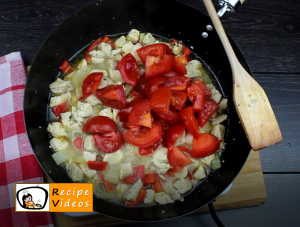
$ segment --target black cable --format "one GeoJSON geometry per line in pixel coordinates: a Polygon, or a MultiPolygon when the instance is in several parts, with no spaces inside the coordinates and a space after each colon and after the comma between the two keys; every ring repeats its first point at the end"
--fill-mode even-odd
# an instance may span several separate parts
{"type": "Polygon", "coordinates": [[[217,215],[216,214],[215,210],[214,209],[213,202],[212,202],[208,204],[209,211],[213,219],[217,225],[219,227],[225,227],[219,219],[217,215]]]}

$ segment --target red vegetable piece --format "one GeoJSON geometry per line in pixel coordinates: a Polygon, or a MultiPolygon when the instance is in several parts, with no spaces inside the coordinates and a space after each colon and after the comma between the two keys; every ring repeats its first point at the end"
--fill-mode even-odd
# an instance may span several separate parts
{"type": "Polygon", "coordinates": [[[60,67],[61,71],[66,75],[71,74],[69,73],[73,72],[73,70],[68,61],[66,60],[64,60],[60,67]]]}
{"type": "Polygon", "coordinates": [[[191,150],[188,148],[184,146],[178,146],[178,150],[179,149],[187,153],[191,153],[191,150]]]}
{"type": "Polygon", "coordinates": [[[140,179],[143,181],[145,173],[145,167],[144,165],[140,165],[135,168],[134,179],[136,181],[140,179]]]}
{"type": "Polygon", "coordinates": [[[139,154],[143,156],[149,155],[153,153],[156,149],[157,151],[157,149],[162,142],[162,139],[160,139],[153,144],[147,147],[139,147],[139,154]]]}
{"type": "Polygon", "coordinates": [[[60,116],[60,114],[68,111],[69,110],[69,106],[67,102],[65,102],[63,103],[53,107],[52,109],[52,113],[53,112],[55,116],[60,116]]]}
{"type": "Polygon", "coordinates": [[[150,184],[154,183],[157,176],[157,174],[153,172],[152,173],[146,174],[145,173],[143,184],[144,182],[144,186],[146,186],[150,184]]]}
{"type": "Polygon", "coordinates": [[[146,97],[151,98],[153,92],[158,89],[158,88],[165,80],[165,78],[161,77],[155,77],[148,79],[145,85],[145,93],[146,97]]]}
{"type": "Polygon", "coordinates": [[[175,62],[173,66],[172,70],[177,73],[183,75],[187,74],[187,70],[185,66],[188,64],[188,63],[184,55],[182,55],[178,57],[175,57],[175,62]]]}
{"type": "Polygon", "coordinates": [[[74,145],[80,150],[84,149],[83,148],[83,141],[81,137],[77,137],[74,141],[74,145]]]}
{"type": "Polygon", "coordinates": [[[139,193],[136,200],[134,201],[126,201],[126,205],[129,206],[136,206],[140,204],[144,199],[147,193],[146,190],[142,189],[139,191],[139,193]]]}
{"type": "Polygon", "coordinates": [[[103,39],[103,43],[104,42],[110,45],[111,45],[112,49],[115,49],[115,46],[111,39],[109,37],[105,36],[103,39]]]}
{"type": "Polygon", "coordinates": [[[122,181],[122,183],[127,184],[132,184],[134,181],[134,176],[133,175],[129,175],[125,177],[122,181]]]}
{"type": "Polygon", "coordinates": [[[102,160],[102,162],[94,161],[89,160],[87,163],[87,164],[89,168],[90,169],[100,171],[106,170],[108,162],[107,164],[107,162],[103,162],[102,160]]]}
{"type": "Polygon", "coordinates": [[[181,121],[181,120],[179,116],[176,111],[175,111],[171,109],[170,108],[167,114],[165,114],[158,112],[155,113],[156,116],[171,123],[172,124],[180,123],[181,121]]]}
{"type": "Polygon", "coordinates": [[[137,50],[137,54],[138,54],[141,60],[144,65],[146,64],[146,60],[147,56],[153,56],[158,57],[162,59],[163,58],[165,53],[168,52],[168,53],[172,53],[172,52],[169,47],[166,44],[160,43],[157,44],[147,45],[137,50]]]}
{"type": "Polygon", "coordinates": [[[191,79],[185,76],[178,75],[174,75],[176,76],[166,77],[165,76],[166,80],[162,85],[164,86],[168,86],[170,87],[172,91],[186,91],[187,89],[191,84],[191,79]]]}
{"type": "Polygon", "coordinates": [[[191,182],[193,180],[193,176],[188,170],[188,177],[191,182]]]}
{"type": "Polygon", "coordinates": [[[154,184],[153,185],[153,189],[156,193],[161,192],[162,192],[162,185],[159,177],[158,176],[155,180],[154,184]]]}
{"type": "Polygon", "coordinates": [[[175,109],[180,110],[184,107],[186,100],[187,102],[188,97],[187,93],[183,92],[172,92],[171,97],[170,103],[170,107],[174,108],[175,109]]]}
{"type": "Polygon", "coordinates": [[[122,108],[118,114],[119,117],[121,122],[127,122],[128,120],[129,115],[133,107],[144,98],[140,97],[142,96],[139,96],[137,97],[127,104],[126,104],[125,108],[122,108]]]}
{"type": "Polygon", "coordinates": [[[92,117],[87,120],[84,125],[82,131],[88,133],[109,133],[115,131],[115,130],[117,127],[116,123],[114,121],[107,117],[103,116],[94,116],[96,117],[92,117]]]}
{"type": "Polygon", "coordinates": [[[109,85],[97,91],[96,94],[97,98],[105,105],[111,107],[111,108],[120,109],[124,108],[126,104],[126,97],[124,87],[121,85],[109,85]]]}
{"type": "Polygon", "coordinates": [[[182,171],[183,167],[187,165],[189,165],[193,163],[187,155],[179,149],[171,144],[169,144],[168,147],[168,153],[167,155],[170,165],[173,167],[172,170],[174,173],[182,171]]]}
{"type": "Polygon", "coordinates": [[[146,60],[145,69],[145,74],[146,78],[148,78],[156,76],[161,76],[165,74],[170,72],[174,64],[175,60],[173,55],[169,55],[165,54],[163,58],[151,56],[147,56],[146,60]]]}
{"type": "Polygon", "coordinates": [[[120,149],[122,146],[124,142],[122,135],[122,132],[118,131],[119,132],[113,132],[105,134],[94,134],[93,137],[98,148],[106,153],[113,153],[120,149]]]}
{"type": "Polygon", "coordinates": [[[186,57],[188,57],[191,52],[192,54],[192,51],[190,49],[183,45],[182,54],[186,57]]]}
{"type": "Polygon", "coordinates": [[[126,83],[132,86],[134,86],[137,84],[139,76],[139,71],[138,64],[136,60],[132,54],[128,53],[119,61],[117,66],[119,71],[120,71],[122,77],[125,82],[126,83]]]}
{"type": "Polygon", "coordinates": [[[213,154],[219,149],[219,145],[222,141],[223,140],[219,140],[215,137],[207,133],[201,133],[198,138],[194,138],[192,147],[191,156],[191,157],[196,158],[203,158],[213,154]]]}
{"type": "Polygon", "coordinates": [[[187,90],[190,101],[193,103],[193,108],[195,112],[200,112],[204,104],[204,94],[203,90],[202,90],[196,85],[191,85],[187,90]]]}
{"type": "Polygon", "coordinates": [[[90,63],[91,61],[91,56],[89,54],[91,51],[95,49],[98,45],[99,44],[104,40],[101,38],[100,38],[96,40],[90,45],[85,54],[85,61],[86,59],[87,63],[90,63]]]}
{"type": "Polygon", "coordinates": [[[134,86],[133,91],[134,91],[138,92],[141,96],[145,97],[146,96],[145,92],[145,88],[147,81],[146,76],[145,78],[145,74],[142,74],[139,79],[136,85],[134,86]]]}
{"type": "Polygon", "coordinates": [[[171,90],[169,87],[163,86],[161,87],[160,87],[156,90],[153,93],[151,99],[151,109],[156,112],[161,112],[159,113],[167,114],[169,110],[170,100],[171,94],[171,90]]]}
{"type": "Polygon", "coordinates": [[[124,139],[131,144],[135,146],[142,147],[147,147],[154,143],[160,139],[162,135],[162,128],[160,124],[156,121],[153,121],[152,128],[142,127],[141,128],[139,131],[127,130],[125,134],[124,135],[124,139]]]}
{"type": "Polygon", "coordinates": [[[98,172],[99,176],[99,177],[107,192],[109,192],[113,191],[114,188],[112,184],[111,184],[107,181],[105,180],[104,175],[100,172],[98,172]]]}
{"type": "Polygon", "coordinates": [[[182,121],[185,126],[193,136],[195,138],[197,138],[199,135],[199,126],[197,121],[194,115],[194,112],[192,107],[191,106],[186,108],[181,111],[180,110],[179,116],[181,117],[182,121]]]}
{"type": "Polygon", "coordinates": [[[209,99],[211,96],[211,94],[206,84],[200,79],[196,79],[193,83],[195,85],[197,85],[200,89],[201,90],[204,92],[205,99],[209,99]]]}
{"type": "Polygon", "coordinates": [[[174,175],[174,173],[172,169],[170,169],[166,172],[165,176],[169,177],[173,177],[174,175]]]}
{"type": "Polygon", "coordinates": [[[218,109],[219,105],[219,104],[212,100],[204,100],[204,103],[202,108],[199,114],[198,115],[198,119],[200,127],[203,127],[207,122],[216,110],[218,109]]]}
{"type": "Polygon", "coordinates": [[[132,109],[129,115],[128,119],[128,123],[131,125],[138,125],[152,128],[152,122],[151,107],[151,103],[150,99],[144,99],[136,104],[132,109]]]}
{"type": "Polygon", "coordinates": [[[163,141],[163,145],[166,147],[167,147],[169,143],[173,145],[174,145],[179,136],[184,132],[185,128],[186,127],[182,124],[177,124],[172,126],[166,131],[166,133],[163,141]]]}
{"type": "Polygon", "coordinates": [[[97,90],[101,82],[103,75],[103,73],[101,72],[92,73],[87,76],[83,82],[82,87],[83,98],[85,99],[87,98],[97,90]]]}

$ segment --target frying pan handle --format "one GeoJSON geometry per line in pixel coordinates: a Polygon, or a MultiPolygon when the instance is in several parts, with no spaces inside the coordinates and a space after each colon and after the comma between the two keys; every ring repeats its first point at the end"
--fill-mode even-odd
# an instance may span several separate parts
{"type": "Polygon", "coordinates": [[[240,5],[244,3],[245,0],[219,0],[220,9],[219,7],[218,11],[218,15],[220,18],[228,11],[234,12],[240,5]]]}

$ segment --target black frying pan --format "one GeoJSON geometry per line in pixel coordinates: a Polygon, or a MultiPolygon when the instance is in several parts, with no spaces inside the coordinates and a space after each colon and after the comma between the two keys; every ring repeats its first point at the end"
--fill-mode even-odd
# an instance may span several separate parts
{"type": "MultiPolygon", "coordinates": [[[[206,31],[206,25],[212,25],[210,19],[194,9],[183,4],[169,0],[104,0],[84,8],[69,18],[56,28],[41,47],[33,63],[27,80],[24,99],[24,108],[26,128],[32,147],[39,162],[44,170],[54,182],[71,182],[65,170],[54,162],[51,156],[53,152],[49,147],[49,138],[46,128],[48,124],[48,114],[49,86],[59,74],[59,67],[64,59],[70,59],[81,49],[89,44],[93,40],[106,35],[125,33],[134,28],[144,32],[150,32],[167,38],[181,40],[189,47],[193,46],[193,51],[199,55],[213,74],[215,82],[224,95],[228,97],[229,101],[228,121],[226,139],[226,149],[222,155],[222,166],[219,170],[212,172],[204,183],[199,186],[185,197],[183,202],[177,201],[172,204],[143,207],[128,207],[111,203],[94,197],[94,210],[111,217],[127,220],[140,221],[156,221],[169,219],[188,214],[200,208],[210,202],[229,186],[241,169],[245,162],[251,149],[234,107],[232,99],[232,82],[230,66],[221,43],[215,31],[208,32],[209,37],[205,39],[200,35],[206,31]]],[[[231,42],[234,50],[243,67],[250,73],[249,68],[242,54],[235,44],[231,42]]]]}

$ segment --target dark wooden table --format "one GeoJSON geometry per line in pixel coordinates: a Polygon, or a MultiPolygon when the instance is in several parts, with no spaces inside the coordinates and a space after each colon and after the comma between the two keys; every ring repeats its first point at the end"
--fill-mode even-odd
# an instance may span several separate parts
{"type": "MultiPolygon", "coordinates": [[[[250,227],[283,226],[296,227],[300,226],[300,123],[300,34],[300,2],[296,0],[272,0],[259,1],[247,0],[236,13],[227,13],[223,19],[225,30],[238,45],[243,52],[257,81],[262,85],[269,97],[282,131],[283,137],[282,143],[264,150],[260,151],[268,197],[268,201],[260,206],[218,212],[218,216],[226,226],[250,227]]],[[[0,56],[20,50],[27,66],[30,65],[39,48],[52,30],[67,17],[81,8],[95,2],[95,0],[80,1],[76,0],[48,0],[44,1],[32,0],[1,0],[0,5],[0,56]]],[[[165,222],[143,224],[142,226],[166,227],[183,226],[216,226],[209,214],[197,214],[165,222]]],[[[182,2],[193,7],[201,12],[206,13],[202,0],[179,0],[182,2]]],[[[129,226],[141,226],[138,222],[129,226]]]]}

